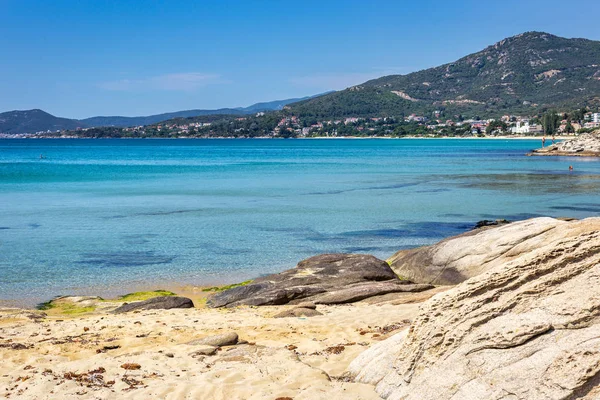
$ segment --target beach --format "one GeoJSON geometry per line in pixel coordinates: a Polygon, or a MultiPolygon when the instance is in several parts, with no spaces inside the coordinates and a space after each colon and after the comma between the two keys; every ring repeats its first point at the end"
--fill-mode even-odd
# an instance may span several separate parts
{"type": "Polygon", "coordinates": [[[395,399],[399,398],[435,400],[442,398],[501,399],[509,389],[520,399],[572,398],[593,399],[599,395],[598,287],[600,276],[600,218],[575,219],[542,217],[513,222],[504,220],[482,221],[475,229],[420,248],[401,250],[386,261],[368,255],[326,254],[300,261],[295,268],[251,281],[225,287],[205,288],[187,287],[184,293],[140,292],[113,299],[76,296],[58,297],[37,309],[0,309],[0,381],[4,398],[41,399],[110,399],[133,398],[182,399],[395,399]]]}
{"type": "Polygon", "coordinates": [[[96,398],[100,399],[135,398],[185,399],[189,398],[244,399],[378,399],[372,385],[348,382],[342,375],[352,360],[371,345],[407,328],[418,311],[420,303],[440,290],[433,290],[425,293],[388,295],[378,299],[347,305],[317,307],[325,315],[306,318],[272,318],[276,314],[291,306],[241,307],[233,309],[209,309],[204,307],[179,310],[154,310],[115,315],[101,312],[75,316],[52,314],[40,319],[40,311],[16,309],[0,309],[0,387],[6,388],[1,395],[7,398],[54,399],[96,398]],[[185,344],[193,340],[230,331],[238,333],[241,344],[222,347],[214,356],[193,354],[204,346],[185,344]],[[139,369],[128,370],[121,367],[127,364],[139,364],[139,369]]]}

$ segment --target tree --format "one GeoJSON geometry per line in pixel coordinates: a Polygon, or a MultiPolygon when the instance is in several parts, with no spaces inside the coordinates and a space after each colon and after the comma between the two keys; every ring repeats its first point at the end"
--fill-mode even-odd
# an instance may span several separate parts
{"type": "Polygon", "coordinates": [[[542,118],[542,124],[544,129],[544,133],[548,135],[554,135],[558,129],[560,120],[556,112],[549,111],[542,118]]]}
{"type": "Polygon", "coordinates": [[[506,123],[500,120],[495,120],[491,122],[490,122],[486,128],[486,134],[490,134],[494,132],[495,131],[499,131],[503,132],[507,131],[508,127],[506,123]]]}
{"type": "Polygon", "coordinates": [[[565,129],[567,133],[574,133],[575,131],[575,130],[570,121],[567,121],[566,127],[565,129]]]}

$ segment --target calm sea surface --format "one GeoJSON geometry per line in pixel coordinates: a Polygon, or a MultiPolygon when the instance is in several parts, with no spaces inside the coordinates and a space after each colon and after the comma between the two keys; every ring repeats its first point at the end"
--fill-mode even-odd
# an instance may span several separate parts
{"type": "Polygon", "coordinates": [[[144,284],[157,288],[174,282],[194,284],[232,283],[292,267],[301,259],[323,252],[363,252],[386,258],[399,249],[423,245],[470,229],[478,220],[504,218],[515,220],[539,215],[585,217],[600,214],[600,161],[593,159],[526,157],[524,153],[540,145],[539,141],[518,140],[179,140],[0,140],[0,300],[29,304],[63,294],[122,294],[144,284]]]}

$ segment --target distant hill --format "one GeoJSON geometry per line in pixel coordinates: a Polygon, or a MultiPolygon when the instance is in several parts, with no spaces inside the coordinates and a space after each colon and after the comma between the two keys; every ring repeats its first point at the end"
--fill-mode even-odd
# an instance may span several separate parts
{"type": "Polygon", "coordinates": [[[226,108],[211,110],[190,110],[146,116],[136,117],[112,116],[98,116],[79,120],[56,117],[39,109],[19,111],[12,111],[0,113],[0,133],[16,134],[23,133],[34,133],[43,131],[74,130],[78,128],[101,127],[105,126],[124,127],[148,125],[176,118],[185,118],[210,115],[246,115],[264,111],[281,110],[285,105],[312,98],[315,96],[296,98],[259,103],[243,108],[226,108]]]}
{"type": "Polygon", "coordinates": [[[207,115],[227,114],[228,115],[244,115],[248,113],[240,109],[222,108],[224,109],[206,110],[187,110],[147,116],[130,117],[122,116],[99,116],[82,119],[81,122],[90,127],[107,127],[111,126],[118,127],[129,127],[134,126],[149,125],[176,118],[186,118],[207,115]]]}
{"type": "Polygon", "coordinates": [[[86,125],[79,121],[71,119],[56,117],[42,110],[34,109],[33,110],[15,111],[0,113],[0,133],[7,133],[11,134],[20,133],[33,133],[42,131],[73,130],[86,125]]]}
{"type": "Polygon", "coordinates": [[[600,42],[584,39],[568,39],[541,32],[528,32],[501,41],[477,53],[469,55],[449,64],[404,75],[392,75],[373,80],[333,93],[291,105],[293,114],[306,117],[325,118],[346,117],[395,116],[430,113],[437,110],[449,115],[465,114],[487,116],[495,116],[508,113],[525,114],[550,108],[571,109],[586,105],[598,105],[600,101],[600,42]]]}
{"type": "Polygon", "coordinates": [[[302,98],[296,98],[267,102],[257,103],[247,107],[239,108],[226,108],[210,110],[188,110],[147,116],[135,117],[111,116],[103,116],[93,117],[81,120],[85,124],[90,127],[109,126],[124,127],[149,125],[168,120],[178,118],[185,118],[209,115],[245,115],[265,111],[279,110],[288,104],[312,98],[315,96],[309,96],[302,98]]]}

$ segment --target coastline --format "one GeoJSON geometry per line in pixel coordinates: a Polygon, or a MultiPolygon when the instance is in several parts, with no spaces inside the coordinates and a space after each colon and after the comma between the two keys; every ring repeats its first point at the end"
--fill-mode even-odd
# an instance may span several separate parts
{"type": "MultiPolygon", "coordinates": [[[[361,137],[354,136],[340,137],[330,137],[326,136],[310,137],[285,138],[271,137],[255,137],[251,138],[239,137],[171,137],[167,138],[151,137],[105,137],[101,138],[79,137],[0,137],[0,140],[28,140],[47,139],[67,140],[71,139],[82,140],[178,140],[263,140],[271,139],[278,140],[368,140],[376,139],[391,140],[437,139],[476,140],[541,140],[542,136],[514,136],[488,136],[484,137],[468,136],[463,137],[453,136],[407,136],[399,137],[383,136],[361,137]]],[[[555,136],[556,140],[565,140],[572,139],[574,136],[555,136]]]]}
{"type": "MultiPolygon", "coordinates": [[[[119,284],[113,284],[108,286],[92,285],[61,293],[56,293],[48,297],[21,297],[10,299],[4,299],[0,298],[0,309],[5,308],[17,308],[27,310],[36,310],[37,306],[45,302],[50,301],[59,297],[67,297],[74,296],[79,297],[96,296],[108,299],[114,299],[132,293],[162,290],[173,292],[179,295],[192,298],[193,300],[205,298],[212,293],[204,289],[233,285],[247,280],[248,276],[243,276],[238,279],[207,279],[191,283],[184,278],[166,281],[162,280],[140,281],[134,280],[119,284]]],[[[255,279],[259,276],[258,274],[251,279],[255,279]]],[[[286,269],[283,266],[281,270],[286,269]]]]}

